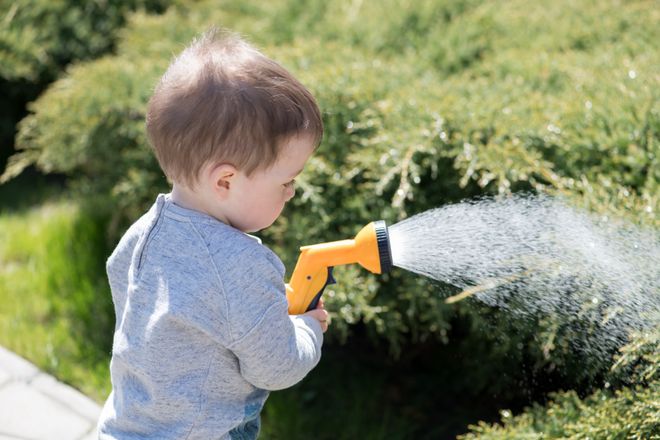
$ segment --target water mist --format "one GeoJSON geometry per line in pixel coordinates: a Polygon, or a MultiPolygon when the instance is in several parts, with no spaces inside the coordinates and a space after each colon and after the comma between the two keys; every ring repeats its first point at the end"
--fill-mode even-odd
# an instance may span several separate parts
{"type": "Polygon", "coordinates": [[[489,305],[506,308],[516,314],[552,314],[576,320],[599,320],[592,327],[597,328],[590,349],[606,353],[622,345],[631,333],[660,324],[660,237],[657,231],[639,228],[580,212],[559,200],[544,196],[514,196],[501,200],[483,199],[450,205],[427,211],[389,227],[393,265],[460,288],[462,292],[447,300],[451,302],[472,296],[489,305]]]}

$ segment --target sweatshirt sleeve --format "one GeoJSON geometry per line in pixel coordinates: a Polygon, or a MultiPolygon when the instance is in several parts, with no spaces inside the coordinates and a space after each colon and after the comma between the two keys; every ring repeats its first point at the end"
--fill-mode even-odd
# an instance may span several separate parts
{"type": "Polygon", "coordinates": [[[233,281],[231,300],[229,304],[229,317],[232,341],[228,348],[237,356],[241,375],[256,387],[268,390],[280,390],[291,386],[302,380],[320,361],[323,336],[320,324],[313,318],[306,316],[289,316],[281,263],[271,252],[264,248],[250,258],[252,269],[242,277],[233,281]]]}

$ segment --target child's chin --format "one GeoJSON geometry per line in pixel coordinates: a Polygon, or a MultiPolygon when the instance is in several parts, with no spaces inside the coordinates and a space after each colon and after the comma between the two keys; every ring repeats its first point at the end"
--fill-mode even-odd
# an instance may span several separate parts
{"type": "Polygon", "coordinates": [[[250,233],[254,233],[266,229],[275,223],[275,222],[279,216],[279,212],[278,215],[271,219],[263,218],[259,221],[254,221],[244,225],[245,227],[240,228],[243,232],[250,233]]]}
{"type": "Polygon", "coordinates": [[[262,226],[251,226],[245,229],[243,229],[243,232],[250,233],[255,233],[265,229],[271,226],[274,222],[274,221],[262,226]]]}

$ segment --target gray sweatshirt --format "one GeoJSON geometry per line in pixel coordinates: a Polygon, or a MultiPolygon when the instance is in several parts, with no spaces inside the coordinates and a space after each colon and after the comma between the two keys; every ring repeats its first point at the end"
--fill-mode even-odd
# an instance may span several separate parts
{"type": "Polygon", "coordinates": [[[258,437],[259,415],[269,391],[287,388],[300,381],[319,361],[323,336],[319,322],[309,316],[288,316],[283,278],[285,269],[279,258],[256,239],[207,215],[175,205],[168,195],[159,195],[152,208],[128,229],[106,264],[115,308],[116,320],[111,365],[112,391],[104,406],[99,422],[99,439],[252,439],[258,437]]]}

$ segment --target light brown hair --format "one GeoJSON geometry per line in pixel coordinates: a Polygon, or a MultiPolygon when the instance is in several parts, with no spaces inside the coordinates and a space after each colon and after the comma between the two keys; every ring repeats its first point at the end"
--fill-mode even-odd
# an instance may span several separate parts
{"type": "Polygon", "coordinates": [[[249,175],[258,169],[266,169],[276,161],[284,141],[296,135],[308,135],[317,147],[322,137],[323,126],[319,109],[311,93],[284,68],[258,51],[235,34],[213,28],[195,40],[173,61],[157,86],[148,104],[146,124],[149,141],[164,172],[171,181],[192,185],[196,183],[200,170],[209,162],[222,162],[231,164],[249,175]]]}

